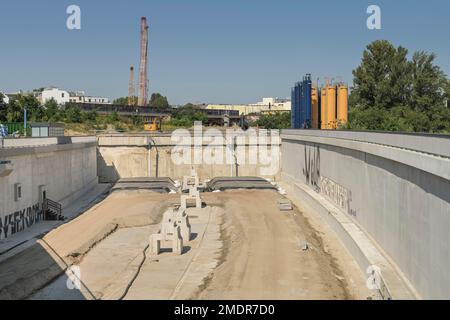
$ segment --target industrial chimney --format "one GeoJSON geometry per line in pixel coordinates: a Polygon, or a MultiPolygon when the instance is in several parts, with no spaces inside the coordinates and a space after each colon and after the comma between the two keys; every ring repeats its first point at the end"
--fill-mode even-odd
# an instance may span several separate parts
{"type": "Polygon", "coordinates": [[[141,29],[140,52],[140,58],[139,81],[139,91],[138,106],[146,106],[148,101],[148,76],[147,72],[148,68],[148,27],[146,18],[142,16],[141,21],[141,29]]]}
{"type": "Polygon", "coordinates": [[[135,93],[134,76],[134,66],[131,66],[130,68],[130,72],[128,96],[128,105],[131,106],[136,104],[135,98],[136,92],[135,93]]]}

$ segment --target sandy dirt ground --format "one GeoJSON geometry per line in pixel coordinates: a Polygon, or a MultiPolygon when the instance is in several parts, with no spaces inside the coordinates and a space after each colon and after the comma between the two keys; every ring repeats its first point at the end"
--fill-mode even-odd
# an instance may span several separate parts
{"type": "Polygon", "coordinates": [[[224,235],[224,250],[223,262],[214,272],[205,285],[205,289],[198,294],[197,298],[204,299],[346,299],[361,298],[351,296],[347,286],[347,282],[332,255],[324,251],[321,240],[306,220],[298,210],[283,212],[278,209],[277,200],[281,197],[278,193],[271,191],[252,191],[230,191],[206,196],[205,200],[219,201],[223,204],[226,214],[226,221],[223,227],[224,235]],[[303,247],[306,240],[310,249],[304,251],[303,247]]]}
{"type": "Polygon", "coordinates": [[[178,201],[178,197],[174,195],[160,194],[147,191],[123,191],[113,193],[104,201],[76,219],[62,226],[46,235],[42,240],[63,258],[69,257],[76,261],[83,257],[89,250],[118,228],[142,226],[156,224],[161,220],[163,210],[178,201]]]}
{"type": "Polygon", "coordinates": [[[28,297],[38,289],[58,278],[68,266],[79,263],[86,255],[93,248],[109,235],[121,228],[145,226],[159,223],[163,210],[177,201],[178,196],[170,195],[162,195],[147,191],[126,191],[111,194],[103,201],[97,204],[75,219],[55,229],[47,234],[34,245],[0,263],[0,299],[23,299],[28,297]]]}
{"type": "Polygon", "coordinates": [[[17,280],[27,279],[39,290],[29,293],[30,289],[12,284],[6,290],[14,297],[20,296],[35,299],[249,299],[365,299],[367,292],[362,288],[365,282],[362,274],[357,272],[342,246],[336,243],[331,247],[324,243],[324,237],[296,207],[291,211],[279,211],[277,203],[282,196],[275,191],[249,190],[237,190],[217,193],[202,193],[202,199],[206,206],[202,209],[188,208],[193,234],[191,241],[185,243],[185,253],[179,257],[166,249],[160,256],[151,256],[147,249],[149,234],[158,232],[160,220],[165,209],[179,201],[179,195],[164,195],[143,191],[123,191],[114,193],[76,219],[47,234],[36,246],[7,261],[8,265],[0,262],[0,272],[7,272],[17,280]],[[61,271],[70,264],[79,267],[81,272],[82,288],[78,290],[67,290],[67,276],[61,271]],[[45,274],[45,268],[53,271],[45,278],[37,273],[45,274]]]}

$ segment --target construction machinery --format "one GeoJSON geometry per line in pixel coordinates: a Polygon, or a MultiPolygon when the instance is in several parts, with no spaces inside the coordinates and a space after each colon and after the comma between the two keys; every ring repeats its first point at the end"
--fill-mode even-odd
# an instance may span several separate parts
{"type": "Polygon", "coordinates": [[[145,123],[144,126],[144,131],[152,132],[156,132],[160,130],[160,123],[159,123],[157,118],[154,118],[152,122],[145,123]]]}

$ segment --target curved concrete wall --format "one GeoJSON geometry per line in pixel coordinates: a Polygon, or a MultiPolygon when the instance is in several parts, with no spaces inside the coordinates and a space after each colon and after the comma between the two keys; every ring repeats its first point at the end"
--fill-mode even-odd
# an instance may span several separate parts
{"type": "Polygon", "coordinates": [[[449,239],[450,223],[450,138],[442,136],[422,136],[380,133],[300,130],[285,130],[282,134],[282,177],[291,183],[298,183],[318,193],[331,203],[338,207],[374,240],[397,266],[422,298],[431,299],[450,298],[450,243],[449,239]]]}

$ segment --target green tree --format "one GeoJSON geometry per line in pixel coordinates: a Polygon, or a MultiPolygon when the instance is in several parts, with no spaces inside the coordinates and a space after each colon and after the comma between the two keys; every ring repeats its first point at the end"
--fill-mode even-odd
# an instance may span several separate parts
{"type": "Polygon", "coordinates": [[[75,104],[71,103],[66,103],[65,107],[64,108],[65,121],[69,123],[82,123],[83,121],[82,112],[80,108],[75,104]]]}
{"type": "Polygon", "coordinates": [[[416,110],[428,111],[435,106],[443,106],[445,103],[445,91],[448,81],[439,66],[434,65],[434,61],[436,57],[435,54],[428,54],[422,51],[414,53],[412,60],[412,75],[411,94],[409,104],[412,107],[416,110]]]}
{"type": "Polygon", "coordinates": [[[0,122],[3,121],[7,121],[7,117],[8,105],[4,100],[4,96],[1,92],[0,95],[0,122]]]}
{"type": "Polygon", "coordinates": [[[120,120],[119,117],[118,113],[115,111],[112,113],[107,115],[106,120],[107,123],[109,124],[113,124],[119,121],[120,120]]]}
{"type": "Polygon", "coordinates": [[[6,120],[9,122],[21,122],[23,121],[24,111],[22,107],[18,102],[17,100],[10,100],[10,103],[8,104],[6,116],[6,120]]]}
{"type": "Polygon", "coordinates": [[[97,119],[98,115],[97,111],[95,110],[91,110],[93,111],[83,112],[82,115],[83,122],[86,122],[95,123],[97,119]]]}
{"type": "Polygon", "coordinates": [[[128,97],[120,97],[116,99],[113,102],[113,104],[120,105],[128,105],[128,97]]]}
{"type": "Polygon", "coordinates": [[[446,107],[450,107],[450,80],[448,79],[447,79],[444,84],[445,104],[446,107]]]}
{"type": "Polygon", "coordinates": [[[408,50],[402,47],[395,48],[390,42],[383,40],[379,40],[369,44],[364,52],[361,64],[353,71],[354,79],[354,88],[352,91],[350,101],[356,105],[366,108],[368,107],[387,108],[397,105],[404,105],[407,101],[411,80],[410,76],[411,64],[407,59],[408,50]]]}
{"type": "Polygon", "coordinates": [[[35,97],[30,95],[20,95],[15,99],[10,101],[6,108],[6,120],[9,122],[22,122],[24,119],[24,111],[26,107],[27,113],[27,121],[41,121],[44,115],[44,109],[35,97]]]}
{"type": "Polygon", "coordinates": [[[354,86],[349,101],[349,122],[347,127],[351,129],[423,132],[450,132],[450,110],[447,106],[447,102],[450,95],[450,83],[446,76],[438,66],[434,64],[435,55],[420,51],[414,53],[410,61],[406,58],[407,50],[401,47],[396,48],[387,41],[375,41],[369,45],[364,52],[361,64],[353,71],[354,77],[354,86]]]}
{"type": "Polygon", "coordinates": [[[45,114],[45,120],[52,122],[61,120],[60,119],[59,108],[57,103],[53,98],[49,100],[44,104],[45,114]]]}
{"type": "Polygon", "coordinates": [[[282,113],[266,114],[261,115],[259,119],[253,123],[252,122],[252,126],[258,126],[267,129],[283,129],[290,128],[291,126],[291,113],[289,112],[280,112],[282,113]]]}
{"type": "Polygon", "coordinates": [[[27,112],[27,120],[31,122],[31,121],[35,122],[42,121],[44,116],[44,109],[39,102],[35,96],[26,94],[28,95],[20,95],[17,100],[19,107],[22,111],[26,108],[27,112]]]}
{"type": "Polygon", "coordinates": [[[170,124],[177,126],[184,127],[189,127],[193,125],[195,121],[207,122],[207,116],[205,112],[200,109],[196,108],[193,104],[189,103],[177,109],[172,115],[171,119],[170,124]]]}
{"type": "Polygon", "coordinates": [[[163,96],[159,93],[153,93],[149,102],[149,106],[155,108],[167,108],[170,106],[168,102],[167,97],[163,96]]]}

